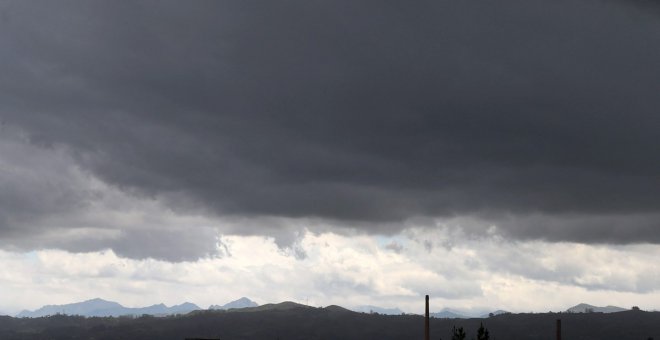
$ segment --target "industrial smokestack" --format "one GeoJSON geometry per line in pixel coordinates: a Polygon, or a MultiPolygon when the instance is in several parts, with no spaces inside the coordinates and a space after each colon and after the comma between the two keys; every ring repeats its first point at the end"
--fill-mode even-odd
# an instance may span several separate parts
{"type": "Polygon", "coordinates": [[[561,319],[557,319],[556,322],[556,340],[561,340],[561,319]]]}
{"type": "Polygon", "coordinates": [[[425,302],[425,316],[424,335],[424,340],[430,340],[429,320],[429,295],[426,295],[425,302]]]}

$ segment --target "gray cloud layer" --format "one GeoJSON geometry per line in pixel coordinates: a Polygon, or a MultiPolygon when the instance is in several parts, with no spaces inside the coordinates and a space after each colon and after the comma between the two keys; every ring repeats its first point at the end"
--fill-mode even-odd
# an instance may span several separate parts
{"type": "MultiPolygon", "coordinates": [[[[5,125],[22,129],[35,146],[69,150],[73,163],[109,184],[141,197],[156,197],[176,211],[225,216],[315,218],[359,224],[376,229],[415,217],[476,216],[502,224],[497,226],[511,237],[592,242],[660,242],[659,224],[660,158],[657,154],[660,98],[660,22],[654,7],[642,9],[620,1],[584,1],[509,0],[488,2],[328,2],[308,1],[137,2],[6,2],[0,6],[0,40],[3,44],[0,113],[5,125]]],[[[3,191],[2,233],[13,228],[10,206],[19,202],[26,211],[47,204],[37,215],[76,204],[64,188],[62,204],[23,201],[3,191]]]]}

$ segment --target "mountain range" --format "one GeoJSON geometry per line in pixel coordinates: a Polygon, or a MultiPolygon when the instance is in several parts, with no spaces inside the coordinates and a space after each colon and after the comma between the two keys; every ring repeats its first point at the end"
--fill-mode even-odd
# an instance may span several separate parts
{"type": "Polygon", "coordinates": [[[163,304],[156,304],[151,306],[136,308],[125,307],[116,302],[96,298],[82,302],[60,305],[46,305],[34,311],[29,311],[25,310],[19,313],[16,317],[40,317],[59,314],[78,315],[89,317],[121,316],[132,315],[137,316],[146,314],[149,315],[159,316],[179,314],[185,314],[195,310],[200,310],[200,307],[192,303],[187,302],[182,304],[169,307],[163,304]]]}
{"type": "MultiPolygon", "coordinates": [[[[96,298],[82,302],[60,305],[46,305],[34,311],[23,310],[15,317],[27,317],[32,318],[60,314],[84,316],[88,317],[125,316],[129,315],[136,316],[146,315],[161,316],[181,314],[204,310],[193,303],[186,302],[182,304],[169,307],[161,303],[146,307],[135,308],[125,307],[116,302],[96,298]]],[[[286,310],[294,308],[307,306],[291,302],[285,302],[277,304],[267,304],[260,306],[255,302],[246,297],[241,298],[222,305],[210,305],[209,310],[239,311],[246,312],[272,310],[286,310]]],[[[445,308],[438,312],[430,313],[430,317],[446,319],[460,319],[483,318],[510,313],[503,310],[499,310],[489,313],[477,313],[445,308]]],[[[569,313],[611,313],[624,311],[628,309],[614,306],[600,307],[582,303],[565,310],[569,313]]],[[[363,305],[349,309],[356,312],[387,315],[398,315],[405,314],[398,308],[386,308],[370,305],[363,305]]],[[[330,306],[335,309],[344,308],[337,306],[330,306]]]]}
{"type": "MultiPolygon", "coordinates": [[[[15,318],[0,315],[0,340],[47,340],[60,339],[135,340],[150,339],[179,340],[188,338],[201,339],[252,339],[256,340],[287,339],[295,340],[318,339],[362,340],[367,339],[394,340],[423,338],[423,316],[410,314],[400,315],[389,315],[353,312],[339,306],[313,307],[292,302],[285,302],[254,307],[224,310],[201,310],[178,316],[165,318],[145,317],[119,319],[113,318],[88,318],[77,316],[58,315],[42,318],[15,318]]],[[[488,329],[491,337],[498,339],[520,340],[553,338],[556,333],[556,321],[560,318],[562,326],[562,337],[568,339],[597,340],[605,339],[632,340],[659,338],[660,313],[635,309],[616,313],[507,313],[490,317],[486,319],[431,318],[429,323],[432,338],[451,338],[451,328],[464,327],[468,339],[473,338],[481,324],[488,329]]]]}

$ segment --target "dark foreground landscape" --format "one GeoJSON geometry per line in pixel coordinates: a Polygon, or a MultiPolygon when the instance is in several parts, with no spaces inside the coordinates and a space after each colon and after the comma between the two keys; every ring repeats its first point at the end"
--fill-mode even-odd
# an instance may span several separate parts
{"type": "MultiPolygon", "coordinates": [[[[186,338],[251,339],[362,339],[423,339],[423,316],[413,315],[385,315],[356,313],[337,306],[317,308],[288,303],[229,311],[199,311],[184,315],[165,317],[142,316],[137,318],[127,317],[86,317],[59,315],[37,318],[24,318],[0,317],[0,339],[6,340],[15,339],[172,339],[182,340],[186,338]]],[[[558,318],[562,320],[562,338],[566,340],[589,339],[646,340],[650,338],[660,339],[660,312],[627,311],[615,313],[574,313],[512,314],[499,315],[484,319],[430,319],[431,340],[450,339],[452,326],[465,327],[468,339],[476,338],[476,331],[481,322],[489,329],[492,340],[539,339],[555,339],[555,323],[558,318]]]]}

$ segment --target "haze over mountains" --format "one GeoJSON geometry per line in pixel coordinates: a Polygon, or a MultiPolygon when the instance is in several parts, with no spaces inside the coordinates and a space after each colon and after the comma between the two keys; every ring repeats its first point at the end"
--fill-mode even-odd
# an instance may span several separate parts
{"type": "MultiPolygon", "coordinates": [[[[133,316],[149,315],[158,316],[163,316],[179,314],[184,314],[204,309],[194,304],[187,302],[169,307],[162,303],[150,306],[137,308],[125,307],[116,302],[96,298],[86,301],[61,305],[46,305],[34,311],[23,310],[16,317],[26,317],[33,318],[61,314],[86,316],[84,317],[133,316]]],[[[246,311],[283,310],[299,307],[311,307],[291,302],[284,302],[276,304],[270,304],[260,305],[245,296],[222,305],[211,305],[207,310],[242,310],[246,311]]],[[[436,318],[461,319],[478,318],[486,318],[492,315],[508,314],[509,312],[502,310],[490,312],[467,311],[448,308],[444,308],[437,312],[431,312],[430,316],[436,318]]],[[[581,303],[567,309],[566,313],[611,313],[625,311],[629,309],[615,306],[600,307],[581,303]]],[[[363,305],[346,309],[356,312],[372,314],[395,315],[406,314],[398,307],[386,308],[370,305],[363,305]]],[[[337,306],[335,307],[345,309],[344,307],[337,306]]]]}
{"type": "Polygon", "coordinates": [[[187,302],[169,307],[162,303],[144,307],[135,308],[125,307],[116,302],[96,298],[82,302],[60,305],[46,305],[34,311],[29,311],[25,310],[19,313],[16,317],[40,317],[59,314],[73,315],[77,315],[89,317],[97,317],[134,315],[138,316],[144,314],[157,316],[161,316],[179,314],[186,314],[192,311],[203,309],[193,303],[187,302]]]}
{"type": "Polygon", "coordinates": [[[403,313],[403,311],[396,307],[392,308],[386,308],[377,306],[369,305],[360,305],[362,306],[358,306],[348,309],[356,312],[367,313],[375,313],[387,315],[399,315],[403,313]]]}

